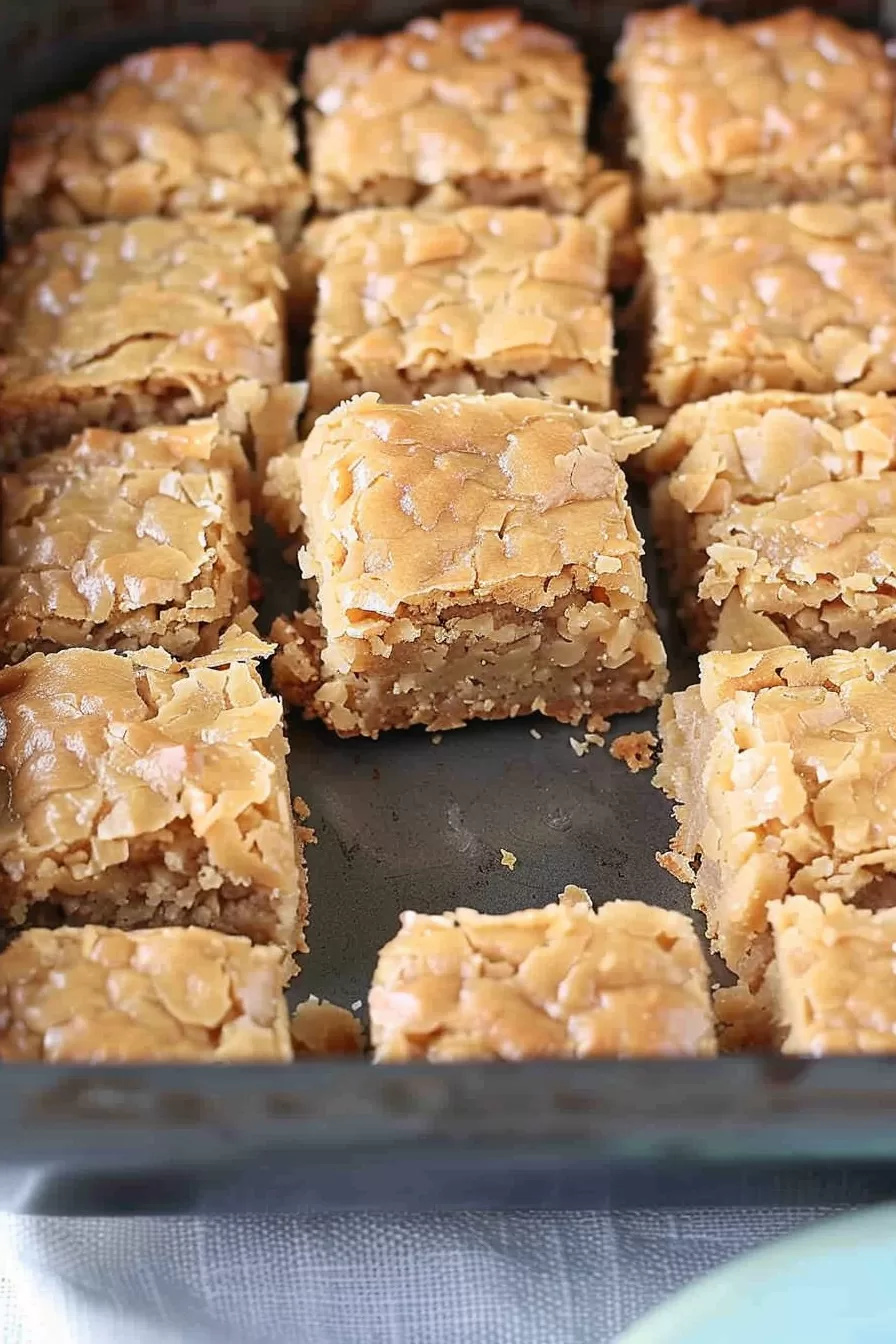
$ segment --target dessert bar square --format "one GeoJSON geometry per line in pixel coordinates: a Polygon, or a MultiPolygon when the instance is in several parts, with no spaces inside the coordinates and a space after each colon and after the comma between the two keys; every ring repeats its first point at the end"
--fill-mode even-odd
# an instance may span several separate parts
{"type": "Polygon", "coordinates": [[[297,136],[291,113],[297,94],[288,77],[289,55],[266,52],[246,42],[223,42],[209,46],[183,45],[144,51],[102,71],[85,91],[20,114],[13,125],[4,192],[4,215],[8,239],[19,243],[43,228],[157,215],[177,217],[193,211],[228,210],[271,224],[284,247],[295,243],[309,199],[307,180],[296,162],[297,136]]]}
{"type": "Polygon", "coordinates": [[[249,503],[237,499],[236,480],[245,481],[249,469],[240,443],[211,417],[179,427],[156,426],[128,435],[102,429],[85,430],[65,447],[30,459],[0,478],[3,528],[0,537],[0,659],[8,663],[33,653],[78,646],[118,649],[158,646],[181,658],[214,651],[224,630],[248,607],[248,570],[243,538],[250,530],[249,503]]]}
{"type": "Polygon", "coordinates": [[[675,801],[679,830],[666,864],[694,881],[693,904],[706,915],[711,942],[749,990],[760,989],[773,952],[768,905],[795,894],[817,899],[827,892],[864,907],[896,906],[896,654],[879,648],[838,652],[813,661],[803,649],[783,647],[750,653],[709,653],[700,658],[700,683],[665,699],[660,716],[664,755],[655,781],[675,801]]]}
{"type": "Polygon", "coordinates": [[[716,1047],[706,962],[693,926],[685,916],[635,901],[612,901],[595,912],[582,889],[568,887],[556,904],[501,916],[484,915],[465,908],[438,917],[405,912],[400,933],[381,950],[369,997],[371,1032],[377,1062],[560,1058],[714,1055],[716,1047]]]}
{"type": "Polygon", "coordinates": [[[646,320],[646,380],[650,395],[666,409],[726,391],[773,388],[810,391],[896,391],[896,203],[870,200],[854,207],[840,204],[804,204],[765,210],[732,210],[713,215],[669,211],[650,218],[644,230],[645,270],[642,298],[646,320]]]}
{"type": "Polygon", "coordinates": [[[231,630],[216,653],[179,663],[159,648],[127,654],[82,649],[35,655],[0,672],[0,708],[5,726],[0,758],[10,800],[0,834],[0,915],[12,923],[59,914],[68,924],[101,923],[127,929],[148,925],[193,924],[276,943],[290,951],[304,947],[302,931],[308,909],[302,849],[310,834],[295,827],[286,770],[287,749],[279,700],[265,692],[254,663],[271,649],[249,633],[231,630]]]}
{"type": "Polygon", "coordinates": [[[652,489],[654,528],[692,646],[735,650],[796,643],[816,655],[878,643],[896,647],[896,403],[885,396],[846,392],[823,395],[771,392],[727,394],[677,410],[646,458],[649,469],[672,468],[652,489]]]}
{"type": "Polygon", "coordinates": [[[628,19],[612,71],[628,136],[628,151],[640,170],[643,201],[649,210],[671,206],[694,210],[818,199],[856,200],[890,194],[896,181],[893,165],[894,77],[882,40],[873,33],[855,31],[836,19],[799,9],[752,22],[729,25],[685,5],[636,14],[628,19]]]}
{"type": "Polygon", "coordinates": [[[387,405],[368,393],[319,419],[301,452],[280,455],[270,466],[265,488],[269,514],[283,532],[304,532],[303,570],[316,584],[316,604],[302,615],[276,622],[271,634],[283,645],[274,665],[275,683],[284,695],[343,735],[375,735],[387,728],[424,724],[432,730],[457,727],[474,718],[503,718],[538,711],[564,722],[602,721],[604,715],[636,710],[657,700],[665,680],[665,655],[650,611],[640,559],[643,546],[629,510],[619,459],[652,443],[655,433],[612,412],[594,413],[515,395],[433,397],[411,405],[387,405]]]}
{"type": "Polygon", "coordinates": [[[333,214],[367,205],[408,205],[423,201],[454,207],[459,201],[486,204],[531,204],[576,213],[586,204],[588,169],[585,140],[590,88],[582,56],[566,36],[522,19],[518,11],[506,9],[416,18],[404,30],[381,37],[347,37],[309,51],[301,89],[308,104],[307,125],[312,193],[319,210],[333,214]]]}
{"type": "Polygon", "coordinates": [[[606,231],[576,218],[527,209],[499,209],[482,206],[434,217],[403,209],[354,212],[331,222],[309,357],[309,414],[315,417],[361,391],[375,391],[391,402],[409,402],[427,394],[483,390],[547,396],[604,409],[610,406],[613,345],[611,302],[607,290],[609,237],[606,231]]]}
{"type": "Polygon", "coordinates": [[[782,1049],[787,1053],[815,1056],[834,1054],[896,1053],[896,909],[869,910],[848,905],[832,894],[817,901],[795,896],[770,908],[775,950],[774,972],[770,977],[775,999],[775,1016],[785,1035],[782,1049]]]}
{"type": "Polygon", "coordinates": [[[133,933],[93,926],[82,928],[34,929],[23,932],[0,956],[0,1060],[97,1063],[140,1061],[291,1061],[292,1053],[283,984],[288,974],[288,959],[279,948],[254,946],[247,940],[204,929],[156,929],[133,933]]]}
{"type": "Polygon", "coordinates": [[[267,387],[283,382],[286,353],[281,253],[269,227],[224,215],[189,215],[177,220],[151,219],[45,231],[10,254],[0,271],[0,456],[7,461],[65,443],[75,431],[92,425],[129,431],[153,423],[179,423],[217,408],[237,380],[254,380],[267,387]]]}

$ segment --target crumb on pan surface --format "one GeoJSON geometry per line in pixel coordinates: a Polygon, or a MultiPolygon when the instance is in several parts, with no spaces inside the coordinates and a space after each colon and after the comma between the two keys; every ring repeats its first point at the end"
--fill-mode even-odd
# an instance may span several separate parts
{"type": "Polygon", "coordinates": [[[436,217],[405,208],[354,212],[330,223],[327,258],[320,273],[317,307],[309,356],[309,418],[328,411],[344,399],[364,391],[378,391],[386,402],[410,402],[428,393],[509,391],[606,409],[611,406],[613,342],[611,303],[607,289],[610,236],[602,226],[569,216],[552,216],[543,211],[479,206],[436,217]]]}
{"type": "Polygon", "coordinates": [[[366,205],[409,205],[423,200],[438,201],[446,188],[449,204],[537,204],[577,212],[587,203],[588,162],[585,143],[590,88],[582,56],[567,36],[522,19],[517,10],[496,9],[472,13],[445,12],[439,19],[423,17],[384,37],[347,37],[310,49],[301,88],[308,105],[306,123],[312,193],[321,212],[334,213],[366,205]]]}
{"type": "Polygon", "coordinates": [[[655,12],[638,12],[627,19],[612,70],[628,134],[628,151],[640,170],[640,188],[646,207],[696,210],[817,199],[857,200],[889,195],[895,183],[893,129],[896,107],[893,72],[883,42],[876,34],[851,28],[837,19],[802,8],[750,22],[729,24],[682,4],[655,12]]]}
{"type": "Polygon", "coordinates": [[[614,759],[623,761],[632,774],[652,767],[654,759],[654,749],[657,744],[657,737],[650,731],[627,733],[616,738],[609,747],[610,754],[614,759]]]}
{"type": "Polygon", "coordinates": [[[672,846],[684,865],[695,865],[694,905],[705,914],[711,943],[751,992],[760,988],[773,952],[768,906],[796,894],[815,900],[831,892],[854,906],[873,907],[896,904],[896,837],[893,824],[896,769],[896,654],[877,648],[836,653],[814,660],[795,646],[750,653],[708,653],[700,660],[700,683],[665,699],[659,716],[664,750],[655,781],[675,802],[679,829],[672,846]]]}
{"type": "Polygon", "coordinates": [[[135,1061],[289,1061],[292,1056],[283,984],[289,973],[288,959],[279,948],[253,946],[247,938],[229,937],[207,929],[156,929],[137,932],[90,926],[82,928],[33,929],[22,932],[0,955],[0,1059],[7,1061],[83,1062],[96,1063],[135,1061]]]}
{"type": "Polygon", "coordinates": [[[308,832],[294,825],[286,768],[287,748],[279,699],[265,693],[255,663],[271,649],[250,632],[232,628],[217,651],[181,664],[159,648],[128,654],[78,649],[31,657],[0,672],[0,711],[5,728],[0,760],[9,791],[0,834],[0,910],[9,923],[59,914],[62,922],[112,924],[125,929],[156,924],[196,924],[303,951],[307,900],[303,855],[308,832]]]}
{"type": "Polygon", "coordinates": [[[381,951],[369,998],[372,1040],[378,1061],[486,1059],[715,1054],[715,1036],[708,989],[708,969],[694,929],[685,916],[633,901],[611,901],[595,912],[582,889],[570,888],[556,904],[503,916],[483,915],[465,908],[439,917],[405,912],[400,933],[381,951]]]}
{"type": "Polygon", "coordinates": [[[290,1031],[293,1053],[296,1058],[338,1056],[351,1056],[363,1054],[365,1046],[363,1029],[360,1022],[349,1010],[312,995],[297,1006],[290,1020],[290,1031]]]}
{"type": "Polygon", "coordinates": [[[237,380],[252,380],[266,386],[283,383],[286,355],[282,255],[269,226],[224,214],[190,214],[178,219],[149,219],[43,231],[24,246],[11,249],[0,271],[0,452],[7,461],[65,443],[72,433],[89,425],[129,431],[153,423],[177,423],[216,410],[237,380]]]}
{"type": "Polygon", "coordinates": [[[653,526],[692,646],[735,651],[794,643],[819,656],[843,648],[896,643],[896,549],[889,526],[896,504],[896,402],[882,395],[841,392],[823,395],[771,391],[760,393],[732,393],[679,409],[644,458],[649,472],[668,471],[652,487],[653,526]]]}
{"type": "Polygon", "coordinates": [[[640,561],[642,545],[628,507],[620,459],[650,444],[654,433],[610,412],[600,414],[514,396],[430,398],[413,405],[387,405],[368,394],[319,419],[301,452],[280,456],[270,466],[264,492],[270,518],[286,533],[302,528],[302,572],[316,583],[316,606],[274,624],[271,636],[281,645],[273,670],[280,693],[346,736],[420,723],[437,732],[476,718],[510,717],[538,710],[566,722],[602,725],[604,715],[643,707],[657,699],[665,679],[665,657],[647,601],[640,561]]]}
{"type": "Polygon", "coordinates": [[[296,162],[297,136],[291,112],[297,93],[288,78],[289,54],[267,52],[246,42],[220,42],[208,46],[179,45],[140,52],[102,70],[85,91],[20,114],[13,123],[4,190],[4,218],[9,239],[22,242],[40,229],[114,219],[125,220],[143,216],[179,216],[196,210],[230,210],[271,224],[284,247],[294,243],[310,198],[306,177],[296,162]]]}
{"type": "Polygon", "coordinates": [[[250,527],[249,504],[238,500],[235,482],[248,476],[248,464],[238,439],[222,430],[214,417],[177,427],[153,427],[127,435],[100,429],[85,430],[65,447],[30,459],[0,478],[4,530],[0,539],[0,654],[6,662],[17,661],[31,653],[78,646],[124,649],[158,646],[181,658],[215,650],[221,635],[248,607],[248,572],[244,541],[250,527]]]}

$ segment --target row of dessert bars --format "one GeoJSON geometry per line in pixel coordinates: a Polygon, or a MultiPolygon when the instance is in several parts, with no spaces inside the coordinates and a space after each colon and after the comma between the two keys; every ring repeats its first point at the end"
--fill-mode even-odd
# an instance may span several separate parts
{"type": "MultiPolygon", "coordinates": [[[[149,1048],[190,1057],[281,1056],[290,1051],[274,971],[301,944],[306,905],[301,831],[292,830],[280,706],[258,679],[244,542],[253,500],[301,550],[313,605],[275,625],[277,687],[344,736],[421,723],[432,729],[535,711],[588,726],[657,701],[666,679],[620,461],[653,479],[655,516],[694,640],[760,651],[707,654],[700,686],[666,703],[662,779],[683,805],[673,868],[701,859],[696,898],[742,987],[722,1001],[733,1017],[788,1027],[790,1049],[877,1048],[888,1038],[854,995],[860,947],[887,939],[888,917],[839,898],[887,903],[890,656],[877,649],[811,664],[808,655],[884,637],[886,486],[892,443],[888,377],[895,225],[886,200],[893,110],[876,40],[802,13],[731,31],[678,9],[631,23],[614,70],[643,208],[759,204],[738,212],[649,214],[644,279],[627,324],[657,421],[681,405],[661,434],[613,412],[611,281],[620,279],[620,228],[604,207],[630,179],[606,174],[586,149],[587,79],[571,43],[508,12],[425,19],[388,38],[343,40],[311,54],[306,69],[312,190],[321,213],[351,211],[298,237],[304,199],[287,112],[295,96],[279,64],[244,46],[150,53],[103,74],[88,93],[20,119],[5,197],[16,248],[1,273],[0,449],[18,469],[6,476],[3,745],[11,801],[0,847],[6,915],[16,923],[44,911],[121,925],[199,923],[217,931],[26,932],[0,960],[0,999],[11,1055],[120,1057],[149,1048]],[[317,275],[306,444],[292,447],[300,390],[285,383],[287,289],[298,313],[317,275]],[[201,936],[208,974],[184,978],[201,936]],[[233,932],[283,949],[230,947],[233,932]],[[757,97],[737,75],[747,57],[757,97]],[[682,405],[729,388],[720,402],[682,405]],[[826,160],[819,138],[841,136],[826,160]]],[[[382,956],[371,995],[372,1032],[380,1059],[714,1051],[706,963],[685,919],[628,901],[593,912],[578,892],[516,917],[412,916],[382,956]]]]}

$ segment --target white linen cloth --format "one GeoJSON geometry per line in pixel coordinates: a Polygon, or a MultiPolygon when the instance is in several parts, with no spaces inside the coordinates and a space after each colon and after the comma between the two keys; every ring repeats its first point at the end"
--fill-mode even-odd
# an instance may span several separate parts
{"type": "Polygon", "coordinates": [[[0,1215],[0,1339],[3,1344],[611,1344],[627,1326],[692,1280],[743,1252],[840,1209],[818,1209],[464,1213],[412,1214],[341,1213],[336,1215],[104,1218],[0,1215]]]}

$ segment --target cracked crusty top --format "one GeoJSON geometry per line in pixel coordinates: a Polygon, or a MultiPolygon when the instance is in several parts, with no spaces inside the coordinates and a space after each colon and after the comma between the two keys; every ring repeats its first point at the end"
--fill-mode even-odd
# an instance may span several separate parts
{"type": "Polygon", "coordinates": [[[268,226],[224,215],[190,215],[178,220],[150,219],[44,231],[24,247],[13,249],[0,271],[0,383],[6,403],[21,395],[31,399],[87,388],[175,381],[183,384],[254,379],[268,385],[282,380],[284,370],[281,253],[268,226]]]}
{"type": "Polygon", "coordinates": [[[52,891],[64,874],[95,879],[107,869],[127,862],[131,846],[169,827],[181,825],[206,847],[210,876],[273,889],[298,882],[289,800],[280,781],[283,751],[281,702],[265,693],[254,663],[271,649],[249,633],[233,629],[225,635],[217,652],[181,664],[159,649],[124,655],[83,649],[36,655],[0,672],[0,767],[8,783],[7,801],[0,822],[0,869],[33,892],[52,891]]]}
{"type": "Polygon", "coordinates": [[[378,1061],[486,1059],[522,1060],[527,1058],[715,1054],[715,1037],[708,990],[708,968],[693,927],[687,917],[635,901],[611,901],[595,912],[583,890],[568,886],[555,905],[495,917],[464,908],[441,916],[403,913],[401,931],[380,953],[369,998],[372,1040],[378,1061]]]}
{"type": "Polygon", "coordinates": [[[644,235],[653,314],[648,383],[665,406],[694,401],[727,385],[755,390],[769,385],[824,392],[847,386],[866,393],[896,389],[896,205],[890,201],[868,201],[856,206],[831,203],[702,214],[669,211],[649,218],[644,235]]]}
{"type": "MultiPolygon", "coordinates": [[[[585,134],[590,93],[582,56],[567,37],[539,25],[523,21],[517,11],[507,9],[414,19],[404,30],[381,37],[347,37],[309,51],[301,90],[311,106],[308,114],[312,188],[322,210],[347,209],[356,195],[369,203],[411,204],[415,195],[443,183],[461,184],[477,178],[520,184],[531,200],[542,192],[575,192],[581,199],[586,177],[585,134]],[[397,196],[390,183],[404,184],[410,189],[397,196]]],[[[577,199],[566,208],[578,209],[584,201],[577,199]]]]}
{"type": "Polygon", "coordinates": [[[342,378],[362,379],[381,370],[407,378],[411,385],[429,376],[471,369],[491,377],[547,375],[551,396],[604,406],[609,401],[613,341],[610,302],[606,292],[610,237],[605,230],[572,217],[553,217],[540,210],[480,207],[431,218],[407,209],[357,212],[333,222],[328,239],[328,257],[319,280],[319,302],[311,353],[312,404],[316,372],[330,368],[342,378]]]}
{"type": "Polygon", "coordinates": [[[629,510],[620,459],[651,444],[656,432],[612,412],[591,413],[541,400],[502,394],[490,397],[438,396],[409,405],[386,405],[369,393],[319,419],[299,455],[274,460],[294,472],[305,517],[304,571],[318,580],[320,608],[328,638],[374,635],[403,608],[436,609],[486,597],[536,611],[575,589],[623,593],[638,602],[647,597],[639,559],[642,547],[629,510]]]}
{"type": "Polygon", "coordinates": [[[224,42],[208,46],[182,45],[141,52],[103,70],[86,91],[20,114],[14,122],[4,194],[4,220],[12,237],[20,240],[40,228],[89,221],[226,209],[272,222],[285,245],[293,241],[309,197],[304,175],[296,164],[297,135],[290,113],[297,94],[287,77],[289,56],[266,52],[245,42],[224,42]]]}
{"type": "MultiPolygon", "coordinates": [[[[183,625],[234,618],[236,594],[245,589],[245,556],[238,538],[249,531],[249,505],[237,503],[232,473],[244,477],[249,468],[239,441],[211,418],[180,427],[153,427],[128,435],[101,429],[86,430],[66,447],[29,460],[0,479],[4,526],[0,544],[0,642],[6,645],[52,637],[57,626],[112,623],[145,608],[150,618],[183,625]]],[[[83,643],[83,637],[58,642],[83,643]]]]}
{"type": "MultiPolygon", "coordinates": [[[[761,892],[764,902],[790,893],[811,896],[831,890],[847,898],[871,898],[883,875],[896,873],[896,654],[877,647],[812,659],[801,649],[786,647],[763,652],[706,654],[700,661],[700,685],[673,697],[678,728],[684,740],[696,740],[701,733],[694,713],[699,704],[713,727],[701,781],[693,781],[706,810],[695,813],[696,838],[704,857],[737,872],[735,887],[761,892]]],[[[675,797],[685,796],[665,769],[666,781],[675,797]]]]}
{"type": "Polygon", "coordinates": [[[36,929],[25,931],[0,955],[0,1059],[93,1062],[263,1059],[287,1062],[292,1058],[286,1006],[282,991],[288,960],[279,948],[252,945],[249,940],[202,929],[161,929],[130,933],[90,925],[84,928],[36,929]]]}
{"type": "Polygon", "coordinates": [[[754,22],[729,25],[684,5],[654,12],[637,13],[628,19],[613,69],[629,118],[633,153],[641,165],[648,204],[700,209],[721,203],[746,204],[835,195],[858,198],[884,194],[894,180],[886,171],[893,161],[894,81],[883,43],[874,33],[855,31],[834,18],[799,9],[754,22]]]}

